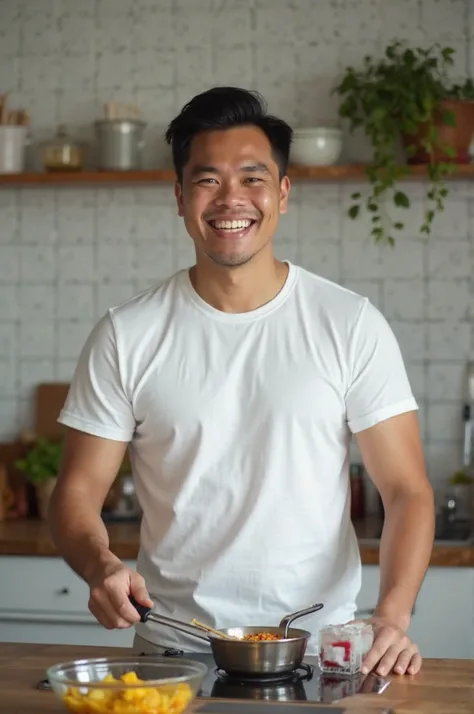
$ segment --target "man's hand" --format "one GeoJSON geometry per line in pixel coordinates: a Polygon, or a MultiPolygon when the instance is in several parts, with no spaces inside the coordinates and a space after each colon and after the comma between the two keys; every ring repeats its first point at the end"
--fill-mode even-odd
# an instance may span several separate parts
{"type": "Polygon", "coordinates": [[[363,674],[373,671],[382,676],[392,673],[399,674],[417,674],[422,666],[422,659],[418,648],[401,628],[391,619],[380,617],[374,617],[366,622],[372,625],[374,636],[374,641],[371,649],[364,659],[362,670],[363,674]]]}
{"type": "Polygon", "coordinates": [[[128,628],[140,621],[139,613],[130,603],[129,596],[133,595],[138,602],[147,607],[153,607],[153,602],[150,598],[143,578],[135,571],[127,567],[118,559],[113,558],[109,563],[102,567],[100,571],[91,577],[89,582],[90,590],[89,609],[96,619],[107,629],[121,629],[128,628]]]}

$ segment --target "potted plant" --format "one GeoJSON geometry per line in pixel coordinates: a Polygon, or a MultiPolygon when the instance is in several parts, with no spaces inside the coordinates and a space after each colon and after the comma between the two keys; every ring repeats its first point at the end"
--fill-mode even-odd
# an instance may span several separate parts
{"type": "MultiPolygon", "coordinates": [[[[365,207],[371,215],[372,225],[371,233],[376,242],[384,240],[393,245],[395,233],[403,229],[403,221],[393,221],[386,210],[385,201],[390,197],[397,208],[408,209],[411,201],[406,193],[397,186],[398,181],[410,175],[410,163],[426,163],[428,177],[427,208],[420,229],[421,233],[430,234],[435,215],[444,209],[444,201],[448,193],[444,180],[459,164],[469,162],[469,148],[474,130],[474,83],[469,79],[463,84],[450,83],[448,72],[453,63],[454,50],[449,47],[410,48],[399,41],[388,46],[380,60],[367,56],[361,69],[347,68],[340,82],[333,90],[342,98],[339,110],[340,117],[349,121],[350,131],[362,128],[372,144],[373,158],[365,170],[372,188],[365,202],[365,207]],[[400,142],[405,151],[407,162],[401,165],[397,158],[400,142]]],[[[361,193],[354,193],[348,215],[354,219],[359,215],[363,200],[361,193]]]]}
{"type": "Polygon", "coordinates": [[[474,483],[474,477],[465,470],[458,470],[453,474],[449,480],[449,492],[454,498],[456,505],[456,517],[468,519],[472,517],[473,509],[474,483]]]}
{"type": "Polygon", "coordinates": [[[24,473],[26,478],[35,488],[38,506],[38,511],[40,518],[45,519],[47,516],[49,501],[54,488],[59,470],[61,458],[62,446],[62,442],[51,442],[46,439],[38,438],[28,452],[24,459],[20,459],[15,462],[15,467],[20,471],[24,473]]]}

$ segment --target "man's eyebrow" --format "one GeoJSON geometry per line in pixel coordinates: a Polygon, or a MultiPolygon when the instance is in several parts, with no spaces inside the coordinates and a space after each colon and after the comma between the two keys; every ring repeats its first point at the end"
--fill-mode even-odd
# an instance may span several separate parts
{"type": "Polygon", "coordinates": [[[242,166],[241,170],[247,172],[261,172],[269,174],[270,172],[268,166],[264,163],[259,163],[255,164],[246,164],[242,166]]]}
{"type": "Polygon", "coordinates": [[[192,176],[200,175],[201,174],[206,173],[210,173],[214,174],[218,173],[218,169],[216,167],[208,165],[197,165],[193,168],[192,172],[192,176]]]}
{"type": "MultiPolygon", "coordinates": [[[[266,164],[261,162],[256,163],[246,163],[241,166],[240,171],[250,173],[255,173],[259,172],[267,174],[270,174],[270,170],[266,164]]],[[[203,174],[218,174],[219,170],[215,166],[209,165],[196,165],[191,172],[193,177],[203,174]]]]}

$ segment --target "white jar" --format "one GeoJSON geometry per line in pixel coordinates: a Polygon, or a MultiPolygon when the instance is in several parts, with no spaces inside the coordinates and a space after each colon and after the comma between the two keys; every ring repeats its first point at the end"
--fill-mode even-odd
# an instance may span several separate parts
{"type": "Polygon", "coordinates": [[[20,173],[24,171],[26,148],[28,141],[28,127],[21,125],[0,125],[0,174],[20,173]]]}
{"type": "Polygon", "coordinates": [[[342,132],[339,128],[323,127],[314,127],[316,128],[294,129],[293,139],[290,152],[290,165],[313,166],[323,166],[335,164],[339,158],[343,147],[342,132]]]}

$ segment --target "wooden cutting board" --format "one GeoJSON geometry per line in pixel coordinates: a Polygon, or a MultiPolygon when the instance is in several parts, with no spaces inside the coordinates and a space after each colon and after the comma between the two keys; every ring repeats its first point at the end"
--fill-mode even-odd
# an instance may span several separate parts
{"type": "Polygon", "coordinates": [[[69,383],[44,383],[37,386],[35,398],[35,408],[34,423],[33,427],[36,435],[40,437],[52,440],[56,440],[60,438],[64,432],[64,427],[56,421],[64,404],[69,388],[69,383]]]}

